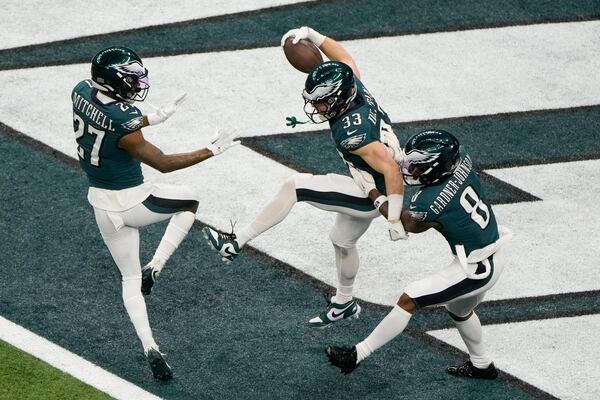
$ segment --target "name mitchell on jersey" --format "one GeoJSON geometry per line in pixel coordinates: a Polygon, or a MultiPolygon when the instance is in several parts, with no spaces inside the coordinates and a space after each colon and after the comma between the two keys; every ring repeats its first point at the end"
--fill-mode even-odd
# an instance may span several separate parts
{"type": "Polygon", "coordinates": [[[87,100],[78,94],[73,91],[73,97],[72,99],[74,107],[76,108],[92,120],[94,123],[107,130],[114,132],[115,130],[113,127],[113,121],[109,118],[92,104],[87,100]]]}

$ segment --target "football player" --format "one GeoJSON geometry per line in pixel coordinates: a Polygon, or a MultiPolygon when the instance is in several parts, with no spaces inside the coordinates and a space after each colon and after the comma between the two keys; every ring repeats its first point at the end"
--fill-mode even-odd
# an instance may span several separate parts
{"type": "Polygon", "coordinates": [[[246,243],[280,222],[287,216],[296,202],[304,201],[320,209],[337,213],[336,221],[329,236],[334,248],[338,279],[336,293],[325,310],[308,322],[310,327],[321,328],[343,319],[358,317],[362,308],[353,297],[353,286],[359,266],[359,259],[356,247],[357,241],[368,228],[373,218],[380,216],[379,207],[386,203],[389,231],[392,241],[407,237],[400,219],[403,197],[403,181],[398,166],[403,154],[399,142],[392,129],[389,118],[360,80],[361,75],[355,61],[340,44],[308,27],[302,27],[288,31],[281,40],[282,47],[288,37],[294,37],[293,44],[302,39],[310,40],[331,60],[318,65],[308,74],[302,94],[305,104],[304,110],[311,121],[315,123],[328,122],[337,152],[354,173],[372,178],[371,184],[378,188],[380,195],[372,202],[368,197],[368,191],[358,185],[351,177],[336,174],[316,175],[303,173],[292,176],[283,184],[277,194],[248,226],[234,233],[223,233],[208,227],[203,229],[204,236],[225,262],[230,262],[237,256],[246,243]]]}
{"type": "Polygon", "coordinates": [[[89,182],[88,201],[92,205],[101,235],[122,275],[122,296],[125,307],[138,335],[155,378],[165,380],[172,378],[172,372],[153,337],[149,323],[143,294],[150,294],[153,284],[168,260],[187,234],[195,219],[195,215],[199,202],[196,194],[190,187],[148,183],[144,182],[140,162],[144,163],[162,172],[170,172],[194,165],[208,158],[219,154],[238,142],[232,140],[232,135],[220,134],[205,148],[186,153],[168,155],[145,139],[141,129],[147,126],[160,124],[170,118],[185,98],[184,94],[152,113],[144,115],[133,103],[144,101],[149,89],[148,72],[137,53],[125,47],[118,46],[103,49],[92,58],[91,78],[79,82],[72,91],[73,123],[80,165],[87,175],[89,182]],[[152,259],[142,270],[139,257],[139,227],[166,220],[170,221],[152,259]]]}
{"type": "MultiPolygon", "coordinates": [[[[508,229],[497,225],[495,215],[484,195],[479,178],[473,167],[471,158],[453,135],[446,131],[432,130],[418,133],[409,139],[404,149],[405,155],[401,162],[401,170],[407,184],[421,186],[412,198],[409,209],[402,209],[401,219],[407,232],[420,233],[432,228],[440,232],[448,242],[454,257],[453,261],[437,273],[409,284],[392,310],[366,339],[352,347],[328,346],[327,353],[329,360],[345,374],[352,372],[363,360],[403,331],[414,313],[420,308],[443,305],[453,320],[469,352],[470,359],[461,365],[448,367],[447,372],[452,375],[471,378],[495,379],[498,373],[492,361],[486,354],[482,339],[481,323],[473,310],[482,300],[486,292],[495,285],[504,268],[505,260],[505,243],[512,235],[508,229]]],[[[372,189],[371,197],[378,196],[377,189],[372,189]]]]}

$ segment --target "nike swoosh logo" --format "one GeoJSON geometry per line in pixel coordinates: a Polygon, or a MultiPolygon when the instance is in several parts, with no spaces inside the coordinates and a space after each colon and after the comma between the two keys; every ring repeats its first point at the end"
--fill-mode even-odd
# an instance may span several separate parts
{"type": "Polygon", "coordinates": [[[225,247],[223,251],[227,254],[230,255],[234,255],[234,256],[238,254],[235,250],[232,253],[231,248],[230,246],[227,247],[225,247]]]}
{"type": "Polygon", "coordinates": [[[409,207],[410,210],[414,209],[417,207],[411,204],[409,207]]]}
{"type": "Polygon", "coordinates": [[[356,128],[355,130],[349,131],[347,133],[348,136],[353,134],[358,131],[357,130],[356,128]]]}
{"type": "Polygon", "coordinates": [[[334,310],[332,313],[332,317],[336,318],[342,315],[349,309],[353,306],[355,305],[353,304],[350,305],[344,309],[338,314],[337,315],[334,310]]]}

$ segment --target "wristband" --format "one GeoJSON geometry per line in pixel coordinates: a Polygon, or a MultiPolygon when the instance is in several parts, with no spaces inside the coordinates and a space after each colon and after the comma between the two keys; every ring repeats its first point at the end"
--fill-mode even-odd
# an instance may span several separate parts
{"type": "Polygon", "coordinates": [[[307,28],[309,29],[309,39],[319,48],[325,40],[326,36],[311,28],[307,28]]]}
{"type": "Polygon", "coordinates": [[[377,197],[373,203],[374,207],[378,210],[388,199],[387,196],[383,195],[381,195],[377,197]]]}
{"type": "Polygon", "coordinates": [[[168,118],[159,112],[154,112],[156,113],[147,114],[146,117],[147,121],[150,126],[159,124],[163,122],[168,118]]]}
{"type": "Polygon", "coordinates": [[[402,208],[403,200],[403,194],[389,194],[388,197],[388,221],[395,221],[399,220],[402,208]]]}

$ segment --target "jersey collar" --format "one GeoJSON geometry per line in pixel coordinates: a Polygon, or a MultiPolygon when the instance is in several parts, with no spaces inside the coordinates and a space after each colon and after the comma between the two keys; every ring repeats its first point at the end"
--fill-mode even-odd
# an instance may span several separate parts
{"type": "Polygon", "coordinates": [[[95,96],[98,101],[105,105],[111,103],[112,103],[118,100],[116,100],[108,96],[101,91],[99,90],[97,90],[95,96]]]}

